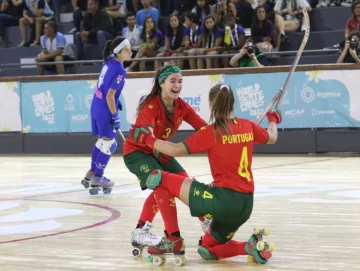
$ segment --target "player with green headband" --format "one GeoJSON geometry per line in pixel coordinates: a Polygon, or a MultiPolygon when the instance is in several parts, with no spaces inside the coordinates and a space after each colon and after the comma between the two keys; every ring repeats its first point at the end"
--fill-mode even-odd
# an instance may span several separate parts
{"type": "MultiPolygon", "coordinates": [[[[182,74],[179,67],[172,65],[168,65],[158,70],[155,77],[154,84],[151,91],[138,105],[135,126],[140,127],[148,127],[155,138],[168,141],[172,135],[174,135],[184,121],[191,125],[194,129],[198,129],[208,124],[197,115],[192,107],[179,97],[182,87],[182,74]]],[[[177,211],[174,197],[170,195],[164,190],[159,189],[151,193],[145,201],[144,206],[135,230],[132,234],[131,241],[134,247],[133,253],[134,257],[140,255],[144,246],[155,245],[159,243],[162,238],[152,235],[150,231],[154,217],[159,210],[163,218],[168,217],[163,221],[169,221],[165,226],[165,231],[168,239],[175,242],[178,241],[175,249],[181,254],[185,252],[178,225],[177,215],[177,211]]],[[[143,190],[147,189],[146,184],[147,177],[154,169],[164,170],[181,176],[188,177],[186,172],[176,159],[165,154],[154,151],[147,145],[136,142],[132,132],[124,144],[124,161],[129,171],[136,175],[143,190]]]]}

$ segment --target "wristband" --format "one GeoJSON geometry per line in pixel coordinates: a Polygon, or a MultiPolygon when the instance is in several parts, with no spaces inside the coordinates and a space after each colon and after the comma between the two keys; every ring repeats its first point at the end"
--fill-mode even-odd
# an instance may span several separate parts
{"type": "Polygon", "coordinates": [[[118,116],[118,114],[116,113],[114,114],[112,114],[112,118],[117,118],[118,116]]]}

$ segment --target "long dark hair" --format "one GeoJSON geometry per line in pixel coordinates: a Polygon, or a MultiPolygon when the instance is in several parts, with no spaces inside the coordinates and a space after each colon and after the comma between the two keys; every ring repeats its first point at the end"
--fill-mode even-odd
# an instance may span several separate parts
{"type": "Polygon", "coordinates": [[[169,20],[168,29],[167,27],[166,36],[168,37],[173,35],[175,30],[175,39],[173,45],[172,43],[170,44],[171,50],[175,50],[179,48],[181,46],[182,42],[184,36],[183,25],[179,16],[177,15],[170,15],[169,20]],[[172,17],[176,17],[178,20],[178,26],[174,29],[172,28],[170,24],[170,20],[172,17]]]}
{"type": "Polygon", "coordinates": [[[157,26],[155,20],[150,16],[149,16],[145,18],[142,31],[140,37],[140,39],[144,41],[145,43],[146,41],[146,21],[150,18],[153,22],[154,26],[152,30],[151,29],[150,38],[154,38],[153,37],[157,29],[157,26]]]}
{"type": "MultiPolygon", "coordinates": [[[[208,0],[205,0],[204,10],[205,16],[209,15],[211,12],[211,7],[208,0]]],[[[201,15],[201,14],[203,10],[204,9],[200,8],[196,3],[195,9],[196,13],[197,14],[199,19],[202,18],[201,15]]]]}
{"type": "Polygon", "coordinates": [[[265,15],[265,19],[262,21],[259,20],[257,14],[258,10],[262,8],[263,9],[265,10],[265,14],[266,12],[266,11],[264,7],[262,6],[257,6],[254,11],[254,14],[252,23],[251,28],[258,28],[256,29],[263,28],[265,25],[266,20],[267,22],[267,18],[265,15]]]}
{"type": "Polygon", "coordinates": [[[222,129],[226,134],[230,134],[230,130],[228,124],[228,119],[229,115],[233,112],[234,106],[234,101],[235,101],[233,92],[230,86],[226,85],[217,84],[210,89],[209,96],[209,100],[211,104],[210,122],[214,123],[215,133],[220,134],[222,129]]]}
{"type": "Polygon", "coordinates": [[[160,73],[168,67],[171,66],[175,66],[173,65],[166,65],[166,66],[159,68],[156,72],[152,89],[150,93],[144,97],[142,99],[139,104],[137,108],[137,115],[139,115],[139,114],[145,105],[157,95],[160,93],[161,89],[161,87],[158,81],[159,81],[159,79],[160,73]]]}
{"type": "Polygon", "coordinates": [[[110,40],[106,42],[103,52],[102,57],[103,61],[106,61],[109,56],[113,53],[113,51],[120,43],[126,39],[125,37],[119,36],[114,39],[115,40],[110,40]]]}
{"type": "Polygon", "coordinates": [[[357,0],[353,2],[351,6],[351,10],[352,12],[353,18],[356,18],[355,11],[356,6],[359,4],[360,4],[360,1],[358,0],[357,0]]]}
{"type": "MultiPolygon", "coordinates": [[[[203,34],[203,44],[202,44],[205,49],[208,38],[211,34],[209,30],[207,28],[205,22],[210,18],[215,22],[215,18],[211,15],[209,15],[205,17],[203,25],[204,30],[202,36],[203,34]]],[[[213,30],[213,34],[214,44],[215,45],[216,36],[216,32],[218,28],[216,24],[214,24],[213,30]]],[[[211,46],[211,44],[209,44],[209,49],[211,46]]]]}

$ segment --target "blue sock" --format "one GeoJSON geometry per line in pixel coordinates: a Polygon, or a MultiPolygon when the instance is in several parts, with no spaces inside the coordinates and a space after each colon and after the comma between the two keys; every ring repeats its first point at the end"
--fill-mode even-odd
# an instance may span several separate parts
{"type": "Polygon", "coordinates": [[[91,166],[91,170],[94,171],[95,171],[96,164],[96,160],[100,151],[101,150],[97,147],[96,143],[93,147],[92,152],[91,166]]]}
{"type": "Polygon", "coordinates": [[[94,175],[99,177],[102,176],[106,167],[108,162],[109,162],[111,155],[108,155],[100,151],[97,157],[96,161],[96,165],[94,175]]]}

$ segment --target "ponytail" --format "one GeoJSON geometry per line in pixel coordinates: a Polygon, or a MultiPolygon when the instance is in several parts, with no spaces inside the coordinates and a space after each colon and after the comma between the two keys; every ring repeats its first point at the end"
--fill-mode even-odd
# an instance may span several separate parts
{"type": "Polygon", "coordinates": [[[210,121],[214,123],[215,133],[217,134],[221,134],[221,130],[225,131],[226,134],[230,135],[230,130],[228,124],[228,119],[233,111],[234,105],[234,96],[231,88],[227,85],[221,85],[219,84],[212,87],[209,93],[209,100],[211,104],[210,121]]]}
{"type": "Polygon", "coordinates": [[[147,103],[151,100],[160,92],[161,88],[159,82],[159,77],[162,70],[163,69],[159,68],[156,73],[152,89],[150,93],[144,97],[142,99],[139,104],[137,108],[137,114],[138,116],[140,112],[147,103]]]}
{"type": "Polygon", "coordinates": [[[105,45],[102,56],[103,61],[106,61],[109,56],[110,56],[111,52],[111,48],[112,40],[108,40],[105,45]]]}

